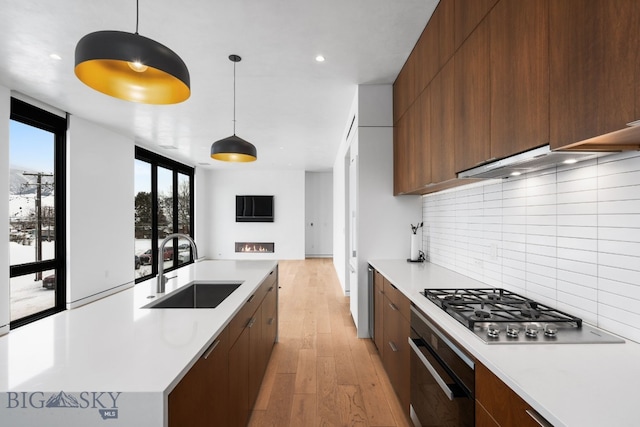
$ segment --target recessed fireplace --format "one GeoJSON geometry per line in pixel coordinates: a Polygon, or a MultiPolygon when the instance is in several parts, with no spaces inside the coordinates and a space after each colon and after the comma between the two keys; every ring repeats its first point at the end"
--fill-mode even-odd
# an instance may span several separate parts
{"type": "Polygon", "coordinates": [[[235,242],[235,253],[274,253],[275,246],[273,242],[235,242]]]}

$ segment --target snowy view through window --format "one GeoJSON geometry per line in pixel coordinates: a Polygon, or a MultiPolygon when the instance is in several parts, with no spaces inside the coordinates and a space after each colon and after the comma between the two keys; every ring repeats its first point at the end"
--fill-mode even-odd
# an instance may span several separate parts
{"type": "MultiPolygon", "coordinates": [[[[135,257],[136,279],[153,275],[153,266],[158,263],[153,259],[152,248],[152,232],[155,219],[158,235],[158,245],[168,235],[175,232],[190,234],[190,178],[186,175],[157,165],[157,212],[153,211],[152,194],[152,169],[154,165],[138,159],[135,162],[135,257]],[[175,195],[173,189],[174,174],[176,174],[178,191],[175,195]],[[177,229],[174,225],[174,218],[177,218],[177,229]]],[[[177,265],[189,262],[191,257],[191,250],[187,241],[182,239],[178,241],[178,250],[174,251],[174,242],[168,242],[164,249],[162,257],[165,270],[177,265]]]]}
{"type": "MultiPolygon", "coordinates": [[[[55,259],[55,231],[54,174],[54,153],[55,143],[54,134],[16,121],[10,120],[10,187],[9,200],[10,262],[12,266],[55,259]]],[[[54,270],[33,273],[11,278],[10,283],[11,321],[54,307],[56,288],[54,270]]]]}

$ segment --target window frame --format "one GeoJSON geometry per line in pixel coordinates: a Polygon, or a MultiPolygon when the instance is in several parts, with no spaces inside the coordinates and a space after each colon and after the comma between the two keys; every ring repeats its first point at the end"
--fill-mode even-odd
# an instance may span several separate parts
{"type": "Polygon", "coordinates": [[[55,240],[54,244],[55,254],[53,259],[10,265],[9,279],[20,276],[54,270],[56,275],[55,306],[15,320],[10,320],[10,330],[65,310],[66,310],[66,240],[67,236],[66,223],[66,135],[68,128],[68,122],[67,117],[62,117],[18,99],[11,97],[10,104],[11,109],[10,120],[15,121],[50,132],[54,134],[54,160],[55,240]]]}
{"type": "MultiPolygon", "coordinates": [[[[172,227],[174,234],[179,227],[178,208],[178,174],[182,174],[189,177],[189,237],[194,237],[194,211],[195,168],[181,163],[158,154],[138,146],[135,146],[135,159],[150,164],[151,170],[151,206],[152,210],[151,217],[151,241],[152,259],[157,261],[160,241],[158,230],[158,166],[172,171],[172,184],[174,193],[172,203],[172,227]]],[[[158,272],[157,262],[151,263],[151,274],[134,279],[136,284],[157,276],[158,272]]],[[[177,250],[175,253],[172,266],[164,269],[165,272],[171,271],[194,262],[193,257],[187,262],[180,264],[177,255],[177,250]]],[[[177,239],[174,239],[173,247],[177,249],[177,239]]]]}

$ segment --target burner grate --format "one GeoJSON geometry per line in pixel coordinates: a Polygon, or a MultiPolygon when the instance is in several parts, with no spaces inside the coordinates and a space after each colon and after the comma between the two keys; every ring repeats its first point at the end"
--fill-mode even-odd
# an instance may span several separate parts
{"type": "Polygon", "coordinates": [[[481,288],[479,289],[424,289],[424,295],[433,302],[472,331],[478,322],[483,324],[487,322],[496,323],[531,322],[551,323],[580,328],[583,320],[515,293],[499,288],[481,288]]]}

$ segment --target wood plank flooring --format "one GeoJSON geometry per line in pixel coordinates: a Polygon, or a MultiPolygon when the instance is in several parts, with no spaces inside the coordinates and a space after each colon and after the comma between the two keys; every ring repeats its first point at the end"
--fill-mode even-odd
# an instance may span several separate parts
{"type": "Polygon", "coordinates": [[[275,426],[279,427],[334,426],[399,426],[406,427],[410,426],[395,395],[373,342],[369,339],[358,339],[349,308],[349,298],[343,295],[331,259],[309,259],[292,261],[279,261],[279,341],[275,346],[249,423],[249,427],[275,426]]]}

